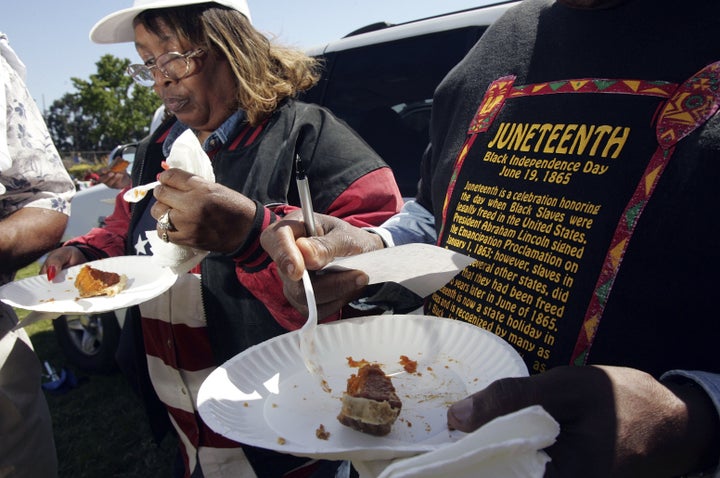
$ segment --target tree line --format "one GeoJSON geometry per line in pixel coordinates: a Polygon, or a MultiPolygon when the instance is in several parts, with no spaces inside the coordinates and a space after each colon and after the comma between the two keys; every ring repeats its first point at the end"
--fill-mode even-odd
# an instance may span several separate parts
{"type": "Polygon", "coordinates": [[[107,53],[96,63],[97,71],[87,79],[71,78],[72,85],[76,91],[68,93],[53,102],[44,114],[51,137],[62,156],[79,151],[110,151],[117,145],[138,141],[148,134],[152,116],[161,101],[151,88],[136,85],[130,76],[125,73],[130,63],[130,59],[121,59],[107,53]]]}

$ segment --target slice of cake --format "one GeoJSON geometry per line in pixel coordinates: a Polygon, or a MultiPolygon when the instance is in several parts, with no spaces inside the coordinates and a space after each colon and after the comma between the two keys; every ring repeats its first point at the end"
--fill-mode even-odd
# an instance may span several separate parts
{"type": "Polygon", "coordinates": [[[360,368],[357,374],[353,374],[348,380],[347,391],[343,394],[341,411],[337,419],[344,425],[365,433],[378,436],[383,436],[389,433],[401,410],[402,404],[390,379],[377,364],[367,364],[360,368]]]}
{"type": "Polygon", "coordinates": [[[114,296],[125,288],[127,280],[126,276],[112,272],[101,271],[88,265],[84,265],[79,272],[75,280],[74,285],[78,289],[80,297],[84,298],[98,296],[114,296]]]}

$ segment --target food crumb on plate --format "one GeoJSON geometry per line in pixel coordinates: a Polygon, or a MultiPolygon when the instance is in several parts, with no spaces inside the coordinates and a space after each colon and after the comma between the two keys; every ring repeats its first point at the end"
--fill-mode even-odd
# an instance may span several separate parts
{"type": "Polygon", "coordinates": [[[364,358],[358,361],[359,360],[354,360],[352,356],[347,356],[349,357],[346,357],[348,365],[347,366],[360,368],[369,363],[368,361],[364,359],[364,358]]]}
{"type": "Polygon", "coordinates": [[[404,369],[407,373],[415,373],[417,370],[417,361],[411,360],[408,356],[404,355],[402,355],[401,354],[399,363],[404,369]]]}
{"type": "Polygon", "coordinates": [[[320,424],[315,433],[317,438],[323,440],[328,440],[330,436],[330,434],[325,428],[323,424],[320,424]]]}

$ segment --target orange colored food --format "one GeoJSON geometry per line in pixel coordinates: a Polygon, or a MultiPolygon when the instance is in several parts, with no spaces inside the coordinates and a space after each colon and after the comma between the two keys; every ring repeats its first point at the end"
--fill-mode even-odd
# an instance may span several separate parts
{"type": "Polygon", "coordinates": [[[126,170],[130,163],[126,160],[125,161],[122,157],[119,157],[115,158],[110,166],[110,171],[115,172],[123,172],[126,170]]]}
{"type": "Polygon", "coordinates": [[[125,288],[126,280],[126,276],[112,272],[108,272],[96,269],[88,265],[82,267],[75,280],[74,285],[78,289],[80,297],[84,298],[104,295],[111,296],[115,295],[125,288]]]}
{"type": "Polygon", "coordinates": [[[400,358],[400,365],[403,366],[404,370],[408,373],[415,373],[417,370],[417,361],[412,360],[410,359],[405,355],[401,355],[400,358]]]}
{"type": "Polygon", "coordinates": [[[369,363],[364,359],[358,360],[360,361],[354,360],[352,356],[348,356],[350,357],[346,357],[348,364],[348,366],[356,368],[359,368],[369,363]]]}

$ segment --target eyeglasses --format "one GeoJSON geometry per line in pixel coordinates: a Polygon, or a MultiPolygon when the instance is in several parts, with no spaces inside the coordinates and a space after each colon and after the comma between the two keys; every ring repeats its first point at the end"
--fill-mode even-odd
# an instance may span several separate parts
{"type": "Polygon", "coordinates": [[[149,64],[133,64],[127,67],[127,72],[137,84],[147,87],[153,87],[156,82],[153,70],[157,69],[164,77],[174,81],[180,80],[188,74],[190,70],[190,59],[204,53],[204,49],[197,49],[183,54],[178,52],[169,52],[161,55],[149,64]]]}

